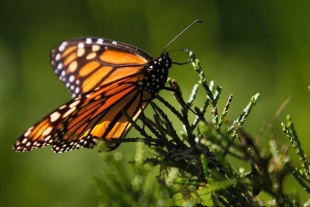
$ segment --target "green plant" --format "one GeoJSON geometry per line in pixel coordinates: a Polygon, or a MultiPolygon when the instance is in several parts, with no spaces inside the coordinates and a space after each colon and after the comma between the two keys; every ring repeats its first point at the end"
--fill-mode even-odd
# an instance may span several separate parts
{"type": "MultiPolygon", "coordinates": [[[[184,130],[178,134],[173,124],[165,113],[166,108],[160,107],[152,101],[151,105],[155,112],[153,120],[147,117],[142,117],[143,127],[139,126],[127,116],[127,118],[143,138],[127,138],[116,142],[130,142],[137,141],[137,150],[133,159],[131,176],[121,171],[124,163],[117,159],[113,159],[113,154],[103,153],[105,165],[102,178],[95,178],[102,199],[102,206],[224,206],[306,206],[308,201],[302,204],[297,196],[285,192],[284,181],[288,175],[293,175],[299,184],[304,188],[306,192],[310,193],[309,183],[310,165],[299,140],[290,116],[282,126],[283,130],[291,142],[302,162],[300,167],[294,166],[284,147],[278,146],[276,140],[269,140],[269,149],[261,149],[254,140],[242,127],[259,98],[259,94],[255,94],[238,118],[231,122],[226,118],[234,95],[229,96],[226,105],[220,114],[217,104],[221,93],[221,87],[215,85],[213,81],[208,82],[194,53],[189,52],[190,60],[195,70],[199,75],[199,83],[194,86],[190,97],[187,102],[183,101],[182,93],[176,81],[169,79],[168,84],[173,91],[173,95],[179,103],[182,110],[178,110],[159,96],[158,100],[166,107],[182,122],[184,130]],[[193,105],[199,86],[204,89],[206,96],[203,106],[199,108],[193,105]],[[227,158],[232,158],[247,163],[250,167],[247,171],[230,162],[227,158]],[[152,149],[152,155],[148,157],[140,143],[143,143],[152,149]],[[189,120],[190,107],[195,110],[196,117],[193,121],[189,120]],[[207,109],[212,112],[212,120],[205,120],[207,109]],[[152,133],[147,133],[146,128],[152,133]],[[263,194],[267,196],[259,196],[263,194]]],[[[120,154],[115,153],[114,157],[120,157],[120,154]]]]}

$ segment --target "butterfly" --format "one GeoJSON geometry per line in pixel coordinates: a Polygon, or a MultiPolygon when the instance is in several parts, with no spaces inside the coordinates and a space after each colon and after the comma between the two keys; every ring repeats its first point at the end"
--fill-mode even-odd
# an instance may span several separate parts
{"type": "MultiPolygon", "coordinates": [[[[50,53],[50,61],[55,73],[72,94],[72,100],[57,108],[27,130],[17,139],[13,145],[13,149],[18,152],[24,152],[43,147],[47,145],[52,145],[52,150],[56,153],[61,153],[82,148],[93,148],[99,140],[111,141],[113,139],[119,139],[124,138],[132,126],[124,114],[125,113],[135,121],[146,107],[158,94],[160,90],[164,89],[168,76],[168,72],[173,63],[168,53],[164,50],[158,58],[152,58],[150,55],[134,46],[124,43],[102,38],[86,37],[88,38],[73,39],[65,41],[57,45],[50,53]]],[[[166,47],[193,24],[201,21],[197,20],[191,24],[170,42],[166,47]]],[[[119,144],[114,143],[109,146],[111,150],[117,148],[119,144]]]]}

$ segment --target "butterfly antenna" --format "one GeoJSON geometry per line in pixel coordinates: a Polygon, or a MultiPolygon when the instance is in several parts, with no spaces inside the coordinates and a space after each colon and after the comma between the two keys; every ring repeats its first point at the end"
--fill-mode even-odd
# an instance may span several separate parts
{"type": "Polygon", "coordinates": [[[198,23],[203,23],[203,21],[201,20],[196,20],[193,22],[183,30],[169,42],[164,49],[162,53],[164,53],[168,46],[176,39],[181,35],[193,25],[195,25],[193,24],[200,22],[198,23]]]}

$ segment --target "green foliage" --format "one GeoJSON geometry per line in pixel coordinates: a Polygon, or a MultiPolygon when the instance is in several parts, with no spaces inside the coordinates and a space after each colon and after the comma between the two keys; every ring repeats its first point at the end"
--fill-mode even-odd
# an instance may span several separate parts
{"type": "Polygon", "coordinates": [[[285,190],[285,179],[291,174],[306,192],[310,193],[310,165],[299,140],[291,118],[287,117],[287,123],[282,125],[283,130],[289,139],[302,163],[300,167],[294,166],[287,152],[287,147],[281,146],[274,140],[270,139],[269,148],[265,149],[260,147],[258,143],[244,130],[243,126],[259,98],[259,94],[255,94],[239,116],[233,121],[228,121],[227,114],[233,99],[233,95],[229,96],[224,108],[220,114],[217,105],[221,92],[221,87],[215,85],[213,81],[208,82],[194,53],[189,52],[190,60],[199,77],[198,83],[193,88],[190,98],[185,102],[180,88],[175,80],[169,79],[168,83],[173,95],[179,104],[180,110],[175,108],[159,95],[158,99],[166,108],[160,107],[152,101],[151,105],[155,112],[153,119],[142,116],[143,128],[134,122],[125,114],[135,129],[139,131],[143,138],[127,138],[115,142],[128,142],[137,141],[137,149],[131,165],[132,172],[123,172],[123,162],[119,153],[114,154],[102,153],[104,162],[103,169],[103,177],[95,179],[98,187],[99,194],[102,198],[102,206],[230,206],[304,206],[308,204],[303,202],[295,195],[285,190]],[[183,124],[183,131],[179,134],[165,112],[168,108],[183,124]],[[207,96],[203,104],[200,108],[193,105],[200,86],[207,96]],[[147,154],[141,143],[143,143],[153,150],[151,154],[147,154]],[[237,165],[241,162],[249,165],[249,169],[245,170],[237,165]],[[188,115],[193,112],[197,115],[191,122],[188,115]],[[210,121],[206,118],[209,110],[212,117],[210,121]],[[152,133],[147,133],[146,127],[152,133]],[[159,169],[159,173],[154,171],[159,169]]]}
{"type": "Polygon", "coordinates": [[[124,165],[128,165],[123,158],[122,153],[101,153],[101,156],[104,162],[102,173],[102,178],[95,177],[94,179],[98,189],[98,193],[101,199],[100,206],[118,207],[133,206],[165,206],[173,204],[173,199],[170,199],[167,190],[161,189],[156,182],[154,167],[144,161],[146,153],[144,144],[141,142],[137,142],[136,147],[136,151],[131,163],[131,167],[128,171],[124,171],[124,169],[129,169],[124,165]]]}

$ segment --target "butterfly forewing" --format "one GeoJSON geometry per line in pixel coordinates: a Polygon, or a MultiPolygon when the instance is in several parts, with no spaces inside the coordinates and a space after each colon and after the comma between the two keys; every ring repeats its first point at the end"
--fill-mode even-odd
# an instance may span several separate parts
{"type": "Polygon", "coordinates": [[[153,59],[151,56],[137,48],[124,43],[123,43],[101,38],[84,38],[80,39],[74,39],[62,42],[51,51],[50,60],[56,74],[59,78],[66,86],[72,94],[73,98],[85,93],[86,93],[102,85],[107,85],[122,78],[138,73],[142,66],[153,59]]]}

